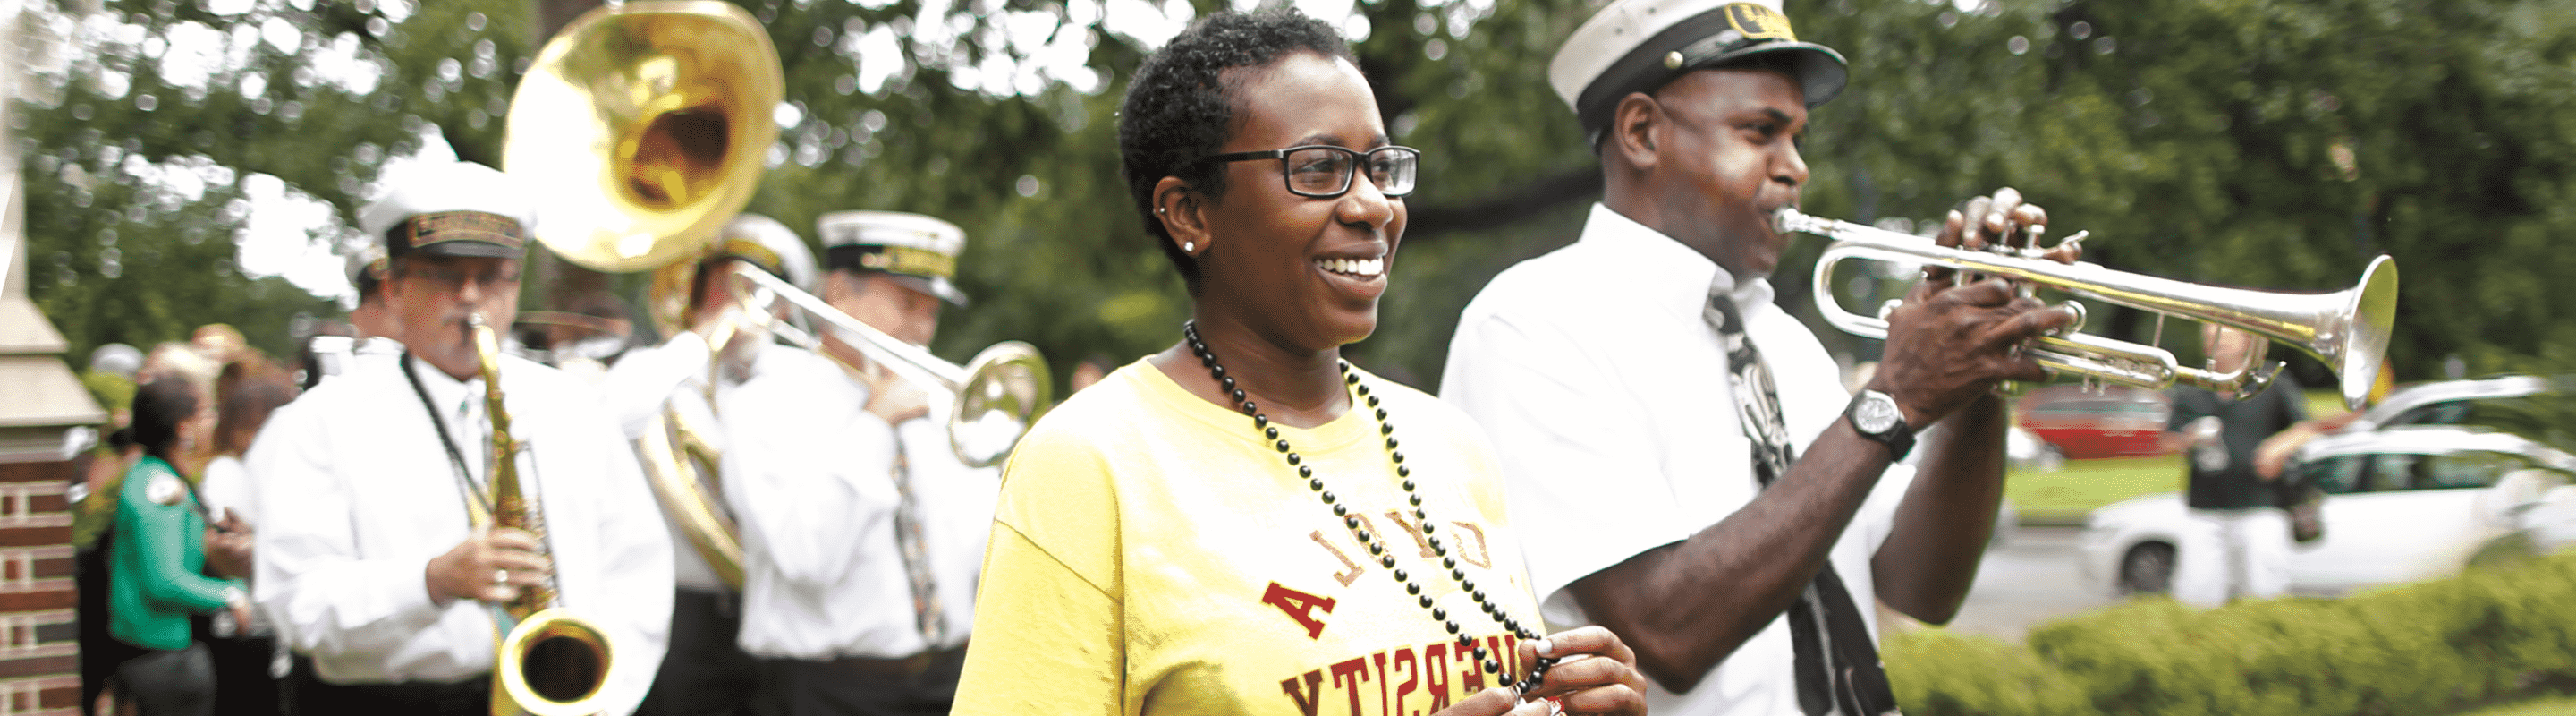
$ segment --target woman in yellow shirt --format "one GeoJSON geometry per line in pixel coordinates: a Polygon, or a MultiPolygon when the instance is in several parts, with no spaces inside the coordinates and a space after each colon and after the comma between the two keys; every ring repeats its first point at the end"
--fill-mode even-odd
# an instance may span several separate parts
{"type": "Polygon", "coordinates": [[[1597,626],[1545,637],[1507,518],[1491,446],[1464,416],[1424,393],[1372,376],[1340,360],[1339,347],[1368,337],[1404,223],[1417,152],[1390,144],[1369,88],[1335,29],[1292,12],[1213,15],[1184,32],[1142,64],[1121,109],[1120,143],[1128,182],[1151,235],[1181,271],[1195,303],[1181,343],[1124,367],[1055,409],[1019,445],[1007,470],[954,713],[1249,714],[1499,714],[1511,709],[1640,714],[1643,684],[1627,648],[1597,626]]]}

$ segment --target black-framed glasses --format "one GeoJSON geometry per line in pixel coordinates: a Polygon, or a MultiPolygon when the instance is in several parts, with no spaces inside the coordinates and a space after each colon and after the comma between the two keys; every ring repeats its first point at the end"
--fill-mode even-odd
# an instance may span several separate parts
{"type": "Polygon", "coordinates": [[[1308,145],[1275,150],[1219,154],[1200,158],[1199,162],[1210,163],[1279,158],[1286,187],[1296,195],[1322,199],[1339,197],[1350,189],[1357,168],[1365,166],[1372,181],[1386,197],[1403,197],[1415,190],[1420,150],[1401,146],[1385,146],[1363,151],[1328,145],[1308,145]]]}

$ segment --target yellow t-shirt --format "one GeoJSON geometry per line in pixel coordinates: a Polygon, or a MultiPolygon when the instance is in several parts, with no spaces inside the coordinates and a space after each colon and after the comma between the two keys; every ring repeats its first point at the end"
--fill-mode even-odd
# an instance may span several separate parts
{"type": "MultiPolygon", "coordinates": [[[[1017,448],[1007,468],[980,589],[976,622],[955,702],[954,714],[1330,714],[1422,716],[1499,683],[1381,566],[1245,416],[1192,396],[1153,366],[1139,360],[1080,393],[1042,419],[1017,448]]],[[[1365,374],[1362,379],[1384,402],[1434,529],[1470,579],[1510,616],[1541,629],[1506,514],[1491,445],[1462,413],[1418,391],[1365,374]]],[[[1358,407],[1314,430],[1281,427],[1281,436],[1390,550],[1427,595],[1512,674],[1524,673],[1511,633],[1476,607],[1424,544],[1371,411],[1358,407]]]]}

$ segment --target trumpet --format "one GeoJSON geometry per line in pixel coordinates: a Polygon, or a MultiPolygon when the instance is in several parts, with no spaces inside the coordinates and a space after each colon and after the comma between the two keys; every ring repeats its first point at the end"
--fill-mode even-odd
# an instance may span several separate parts
{"type": "MultiPolygon", "coordinates": [[[[1051,393],[1051,377],[1041,353],[1025,342],[1006,341],[984,348],[964,367],[948,362],[922,348],[893,337],[828,305],[825,301],[755,267],[731,272],[749,286],[747,306],[768,306],[782,299],[805,315],[829,325],[837,335],[857,340],[852,346],[911,383],[941,391],[951,398],[947,429],[953,453],[969,467],[985,467],[1000,462],[1045,409],[1051,393]]],[[[767,325],[776,335],[825,357],[832,357],[817,336],[788,321],[767,325]]],[[[765,311],[745,311],[757,318],[770,315],[765,311]]]]}
{"type": "MultiPolygon", "coordinates": [[[[2170,316],[2234,327],[2295,347],[2322,360],[2334,372],[2347,407],[2358,408],[2369,395],[2391,337],[2397,298],[2398,272],[2392,258],[2383,254],[2370,262],[2355,287],[2335,292],[2281,292],[2206,285],[2113,270],[2090,262],[2065,264],[2039,257],[2037,248],[1973,251],[1939,246],[1931,239],[1838,220],[1814,217],[1785,206],[1774,215],[1779,230],[1821,235],[1835,241],[1817,260],[1812,285],[1827,286],[1832,269],[1844,260],[1855,259],[1924,264],[1986,274],[2154,313],[2161,319],[2170,316]]],[[[2283,364],[2261,367],[2268,342],[2258,343],[2245,366],[2227,372],[2183,366],[2171,352],[2160,347],[2082,334],[2083,304],[2068,299],[2058,307],[2074,314],[2078,320],[2057,334],[2033,338],[2024,349],[2049,372],[2153,389],[2181,384],[2248,395],[2267,385],[2283,364]]],[[[1883,339],[1887,333],[1886,313],[1898,302],[1889,301],[1875,317],[1854,314],[1829,297],[1818,305],[1828,322],[1851,334],[1883,339]]]]}
{"type": "MultiPolygon", "coordinates": [[[[614,666],[615,647],[609,633],[588,619],[558,606],[559,588],[551,574],[543,582],[492,608],[497,638],[490,712],[498,716],[526,713],[541,716],[577,716],[601,711],[600,695],[614,666]]],[[[521,484],[516,457],[523,446],[512,437],[498,369],[500,351],[494,329],[478,314],[469,317],[468,327],[476,347],[490,425],[491,461],[487,471],[492,512],[471,514],[479,524],[525,530],[543,546],[549,541],[541,502],[531,500],[521,484]]]]}

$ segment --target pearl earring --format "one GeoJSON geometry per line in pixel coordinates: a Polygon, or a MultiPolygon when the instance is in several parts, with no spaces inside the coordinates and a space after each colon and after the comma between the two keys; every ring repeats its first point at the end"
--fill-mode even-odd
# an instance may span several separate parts
{"type": "Polygon", "coordinates": [[[1184,241],[1184,253],[1195,253],[1195,246],[1193,241],[1184,241]]]}

